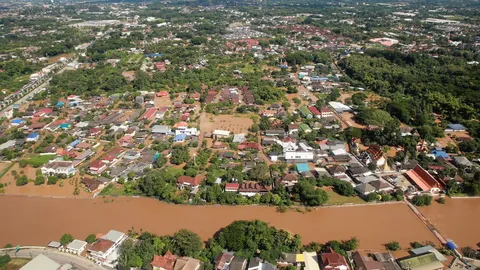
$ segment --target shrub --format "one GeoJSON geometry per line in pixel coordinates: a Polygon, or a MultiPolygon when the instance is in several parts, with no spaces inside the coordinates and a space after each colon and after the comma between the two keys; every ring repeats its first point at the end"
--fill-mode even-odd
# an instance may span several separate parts
{"type": "Polygon", "coordinates": [[[24,175],[19,177],[16,179],[16,185],[19,186],[23,186],[27,184],[28,182],[28,178],[24,175]]]}
{"type": "Polygon", "coordinates": [[[418,195],[412,198],[412,203],[417,206],[427,206],[431,204],[432,198],[431,196],[427,195],[418,195]]]}
{"type": "Polygon", "coordinates": [[[50,185],[54,185],[58,182],[59,178],[55,176],[52,176],[48,177],[48,179],[47,184],[50,185]]]}
{"type": "Polygon", "coordinates": [[[40,175],[36,177],[34,184],[37,185],[43,185],[45,182],[45,178],[41,175],[40,175]]]}
{"type": "Polygon", "coordinates": [[[385,245],[386,249],[392,251],[397,251],[401,249],[399,242],[395,241],[392,241],[386,244],[385,245]]]}
{"type": "Polygon", "coordinates": [[[3,269],[4,269],[5,266],[11,261],[11,257],[7,254],[6,255],[0,256],[0,268],[3,269]]]}
{"type": "Polygon", "coordinates": [[[436,200],[436,201],[441,204],[445,204],[446,203],[445,198],[441,197],[436,200]]]}

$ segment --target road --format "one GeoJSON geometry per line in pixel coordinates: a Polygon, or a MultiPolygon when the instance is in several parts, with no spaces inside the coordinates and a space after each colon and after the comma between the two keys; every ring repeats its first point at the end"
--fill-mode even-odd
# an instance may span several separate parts
{"type": "MultiPolygon", "coordinates": [[[[7,252],[12,258],[16,257],[23,258],[34,258],[40,254],[42,254],[59,263],[62,264],[68,263],[75,267],[73,269],[79,269],[86,270],[90,269],[95,270],[104,270],[110,268],[105,268],[83,257],[82,257],[68,253],[65,253],[49,249],[20,249],[15,257],[14,251],[7,252]]],[[[3,254],[3,252],[0,253],[3,254]]]]}
{"type": "MultiPolygon", "coordinates": [[[[13,109],[13,105],[16,104],[21,104],[27,102],[29,98],[42,91],[47,86],[49,82],[53,77],[52,75],[51,77],[31,91],[26,94],[22,97],[9,105],[6,107],[0,110],[0,112],[3,111],[8,111],[9,109],[13,109]]],[[[54,74],[60,74],[64,72],[67,68],[67,65],[64,66],[64,67],[54,74]]]]}

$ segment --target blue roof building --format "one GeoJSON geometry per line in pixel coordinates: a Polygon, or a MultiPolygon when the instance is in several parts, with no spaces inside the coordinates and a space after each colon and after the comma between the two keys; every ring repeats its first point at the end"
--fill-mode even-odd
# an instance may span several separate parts
{"type": "Polygon", "coordinates": [[[68,145],[70,146],[68,147],[72,147],[73,148],[74,147],[82,141],[80,140],[76,140],[74,141],[68,145]]]}
{"type": "Polygon", "coordinates": [[[23,119],[13,119],[10,123],[13,125],[19,125],[25,122],[23,119]]]}
{"type": "Polygon", "coordinates": [[[58,101],[56,105],[58,107],[63,107],[64,106],[64,102],[58,101]]]}
{"type": "Polygon", "coordinates": [[[301,173],[310,171],[309,167],[307,163],[300,163],[296,165],[296,166],[298,173],[301,173]]]}
{"type": "Polygon", "coordinates": [[[188,135],[183,134],[179,134],[177,135],[173,138],[173,142],[184,142],[187,136],[188,135]]]}
{"type": "Polygon", "coordinates": [[[455,132],[456,131],[465,131],[466,129],[466,127],[460,124],[448,124],[448,129],[447,127],[446,131],[451,131],[455,132]]]}
{"type": "Polygon", "coordinates": [[[39,139],[40,135],[38,132],[34,132],[30,134],[29,134],[26,139],[28,141],[37,141],[39,139]]]}
{"type": "Polygon", "coordinates": [[[431,153],[435,158],[435,159],[439,157],[443,157],[445,159],[450,159],[449,155],[444,151],[442,150],[432,150],[431,153]]]}

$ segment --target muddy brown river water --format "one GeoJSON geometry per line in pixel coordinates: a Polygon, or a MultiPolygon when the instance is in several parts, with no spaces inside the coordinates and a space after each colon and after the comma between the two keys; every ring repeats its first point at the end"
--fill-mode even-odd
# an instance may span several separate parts
{"type": "Polygon", "coordinates": [[[41,198],[14,196],[0,196],[0,205],[4,206],[0,226],[0,246],[10,243],[14,245],[45,245],[52,240],[58,240],[65,233],[70,233],[75,237],[83,240],[90,233],[104,233],[111,229],[115,229],[125,232],[132,227],[160,235],[171,234],[180,229],[184,228],[194,231],[205,240],[212,237],[214,233],[236,220],[248,220],[259,219],[279,228],[283,228],[301,235],[303,242],[337,240],[347,239],[354,236],[358,238],[362,249],[381,249],[384,243],[397,239],[405,248],[412,241],[437,241],[421,222],[405,204],[374,205],[330,208],[318,208],[304,214],[291,211],[279,214],[274,207],[254,206],[194,206],[166,204],[150,198],[76,199],[41,198]]]}

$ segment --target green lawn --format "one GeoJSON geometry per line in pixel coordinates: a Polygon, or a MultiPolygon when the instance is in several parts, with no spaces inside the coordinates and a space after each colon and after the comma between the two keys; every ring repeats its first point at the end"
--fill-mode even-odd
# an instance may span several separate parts
{"type": "Polygon", "coordinates": [[[365,201],[361,199],[361,198],[357,196],[349,197],[340,195],[337,193],[333,191],[331,187],[323,187],[322,189],[328,193],[329,197],[329,198],[327,202],[328,205],[333,205],[352,204],[365,204],[365,201]]]}
{"type": "Polygon", "coordinates": [[[112,196],[121,196],[125,195],[124,188],[122,185],[114,184],[115,183],[111,183],[105,187],[99,194],[99,195],[112,196]]]}
{"type": "Polygon", "coordinates": [[[37,155],[39,156],[35,156],[28,159],[21,160],[20,162],[23,163],[28,164],[34,167],[39,167],[43,165],[57,156],[55,155],[37,155]]]}

